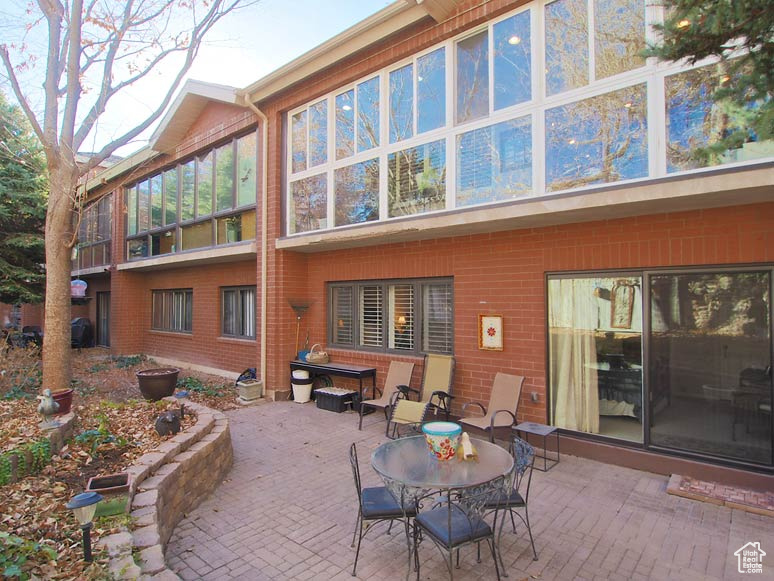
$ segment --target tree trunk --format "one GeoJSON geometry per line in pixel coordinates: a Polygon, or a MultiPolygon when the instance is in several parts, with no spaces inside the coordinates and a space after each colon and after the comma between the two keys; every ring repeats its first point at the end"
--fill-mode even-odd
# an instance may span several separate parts
{"type": "Polygon", "coordinates": [[[55,168],[49,170],[50,184],[49,198],[45,230],[46,269],[45,323],[43,347],[43,368],[42,389],[55,390],[69,388],[71,383],[71,342],[70,309],[71,293],[70,288],[73,204],[73,197],[77,180],[76,173],[63,168],[55,168]]]}

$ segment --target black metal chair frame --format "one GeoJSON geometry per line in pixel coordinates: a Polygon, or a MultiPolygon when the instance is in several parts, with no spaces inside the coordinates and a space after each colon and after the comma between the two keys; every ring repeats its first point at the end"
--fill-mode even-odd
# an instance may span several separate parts
{"type": "Polygon", "coordinates": [[[411,559],[411,538],[409,530],[410,525],[409,521],[415,514],[412,507],[402,507],[394,499],[386,487],[375,487],[363,489],[362,487],[358,460],[357,455],[356,444],[352,442],[349,454],[352,471],[358,498],[358,511],[355,530],[353,536],[351,547],[355,547],[355,541],[357,537],[357,548],[352,572],[352,576],[356,576],[356,571],[362,539],[374,526],[380,523],[389,522],[388,534],[390,534],[393,523],[397,520],[404,523],[409,559],[411,559]],[[373,513],[369,515],[364,513],[364,494],[368,495],[370,492],[387,495],[394,500],[394,507],[390,507],[390,511],[383,513],[373,513]]]}
{"type": "MultiPolygon", "coordinates": [[[[452,357],[450,377],[449,378],[448,391],[438,390],[433,391],[428,401],[429,407],[436,414],[439,410],[444,413],[446,422],[450,419],[451,404],[454,397],[450,392],[453,384],[456,362],[452,357]]],[[[423,391],[427,388],[425,375],[428,367],[427,361],[428,356],[426,353],[423,370],[422,383],[419,389],[414,389],[407,385],[401,385],[397,386],[399,397],[407,399],[411,399],[409,394],[414,393],[418,400],[422,400],[423,391]]]]}
{"type": "MultiPolygon", "coordinates": [[[[498,580],[500,579],[501,559],[498,555],[496,537],[498,510],[493,511],[494,519],[491,527],[485,520],[486,506],[502,497],[509,482],[508,478],[503,476],[480,485],[443,490],[440,495],[437,490],[425,494],[414,499],[416,514],[414,521],[413,549],[416,574],[419,581],[420,571],[418,549],[420,541],[425,537],[430,539],[442,553],[448,554],[445,560],[451,581],[454,577],[453,555],[456,551],[456,568],[459,568],[459,548],[475,544],[480,548],[480,542],[486,539],[492,555],[498,580]],[[431,513],[440,514],[436,511],[446,511],[445,532],[449,539],[444,539],[434,534],[430,517],[431,513]],[[467,534],[463,533],[455,541],[455,524],[458,535],[460,527],[467,528],[467,534]],[[432,506],[426,511],[421,510],[426,502],[432,506]]],[[[480,549],[476,560],[480,561],[480,549]]]]}
{"type": "MultiPolygon", "coordinates": [[[[509,447],[514,459],[514,465],[510,480],[510,487],[506,487],[507,493],[497,500],[486,507],[489,514],[494,513],[496,520],[498,512],[508,510],[514,533],[516,533],[515,514],[527,528],[533,553],[533,560],[537,561],[538,557],[529,520],[528,503],[535,458],[534,448],[527,442],[518,437],[514,437],[509,447]],[[513,510],[524,508],[524,515],[513,510]],[[522,487],[526,477],[526,487],[522,487]]],[[[505,520],[504,515],[500,522],[497,537],[498,550],[503,527],[505,520]]],[[[506,576],[505,568],[500,554],[500,566],[506,576]]]]}

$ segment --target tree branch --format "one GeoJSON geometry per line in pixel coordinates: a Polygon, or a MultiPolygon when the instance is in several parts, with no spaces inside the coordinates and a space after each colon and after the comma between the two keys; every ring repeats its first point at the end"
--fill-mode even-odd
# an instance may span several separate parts
{"type": "Polygon", "coordinates": [[[62,125],[60,132],[60,143],[75,152],[78,148],[73,146],[73,139],[75,122],[82,89],[80,82],[80,64],[83,9],[82,0],[73,0],[68,35],[69,49],[66,67],[67,73],[67,89],[63,114],[62,125]]]}
{"type": "Polygon", "coordinates": [[[39,124],[36,116],[30,107],[26,96],[23,92],[19,84],[18,79],[14,71],[6,45],[0,45],[0,58],[3,62],[6,69],[11,86],[18,101],[39,140],[44,144],[44,134],[43,130],[39,124]]]}

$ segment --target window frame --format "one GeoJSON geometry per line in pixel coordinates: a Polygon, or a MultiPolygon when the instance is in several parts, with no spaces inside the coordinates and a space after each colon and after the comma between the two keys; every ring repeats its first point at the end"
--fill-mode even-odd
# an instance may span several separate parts
{"type": "Polygon", "coordinates": [[[257,299],[257,289],[256,285],[243,285],[239,286],[220,287],[221,311],[221,336],[227,338],[249,340],[256,340],[256,325],[257,318],[253,323],[253,331],[252,335],[246,334],[244,332],[245,323],[241,297],[243,292],[252,292],[253,306],[253,314],[256,315],[257,299]],[[236,324],[240,332],[235,334],[226,333],[225,328],[225,303],[225,292],[235,292],[237,298],[234,316],[236,324]]]}
{"type": "Polygon", "coordinates": [[[187,335],[193,335],[193,288],[177,288],[175,289],[152,289],[151,294],[151,330],[169,333],[173,333],[187,335]],[[186,328],[186,315],[184,314],[182,329],[176,329],[173,325],[169,328],[155,326],[155,320],[156,296],[163,295],[167,295],[171,304],[174,305],[175,297],[182,294],[184,298],[184,312],[188,311],[190,306],[191,317],[190,318],[190,328],[186,328]]]}
{"type": "Polygon", "coordinates": [[[431,352],[454,355],[454,277],[423,278],[369,280],[328,282],[326,286],[327,340],[331,347],[368,352],[412,356],[421,356],[427,353],[423,348],[424,340],[423,331],[425,320],[423,293],[425,286],[443,284],[448,285],[451,309],[449,335],[450,352],[431,352]],[[412,325],[414,344],[412,349],[397,349],[389,347],[390,327],[390,287],[412,285],[414,309],[412,325]],[[381,310],[381,347],[362,346],[360,329],[362,318],[360,303],[361,290],[365,287],[380,287],[382,299],[381,310]],[[336,313],[333,297],[336,288],[350,288],[353,295],[350,316],[352,327],[351,333],[352,339],[351,343],[337,342],[334,325],[336,313]]]}
{"type": "Polygon", "coordinates": [[[113,206],[114,192],[111,191],[86,205],[82,210],[78,232],[77,255],[73,261],[72,270],[80,270],[90,268],[103,267],[112,263],[111,251],[113,218],[113,206]],[[82,266],[82,258],[85,253],[92,253],[91,262],[86,266],[82,266]],[[99,249],[102,253],[102,260],[94,260],[94,255],[99,249]],[[101,214],[106,222],[101,229],[101,214]]]}

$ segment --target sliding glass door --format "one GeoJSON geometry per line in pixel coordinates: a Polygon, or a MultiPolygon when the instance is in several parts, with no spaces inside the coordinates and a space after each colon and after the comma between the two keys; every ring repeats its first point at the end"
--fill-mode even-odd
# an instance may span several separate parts
{"type": "Polygon", "coordinates": [[[550,422],[557,427],[633,443],[646,447],[765,465],[773,465],[771,289],[772,272],[771,268],[750,269],[719,269],[550,275],[547,282],[548,316],[548,377],[550,422]]]}
{"type": "Polygon", "coordinates": [[[655,274],[648,277],[650,302],[649,377],[651,409],[650,445],[764,464],[772,464],[772,403],[770,314],[771,286],[769,271],[655,274]]]}

